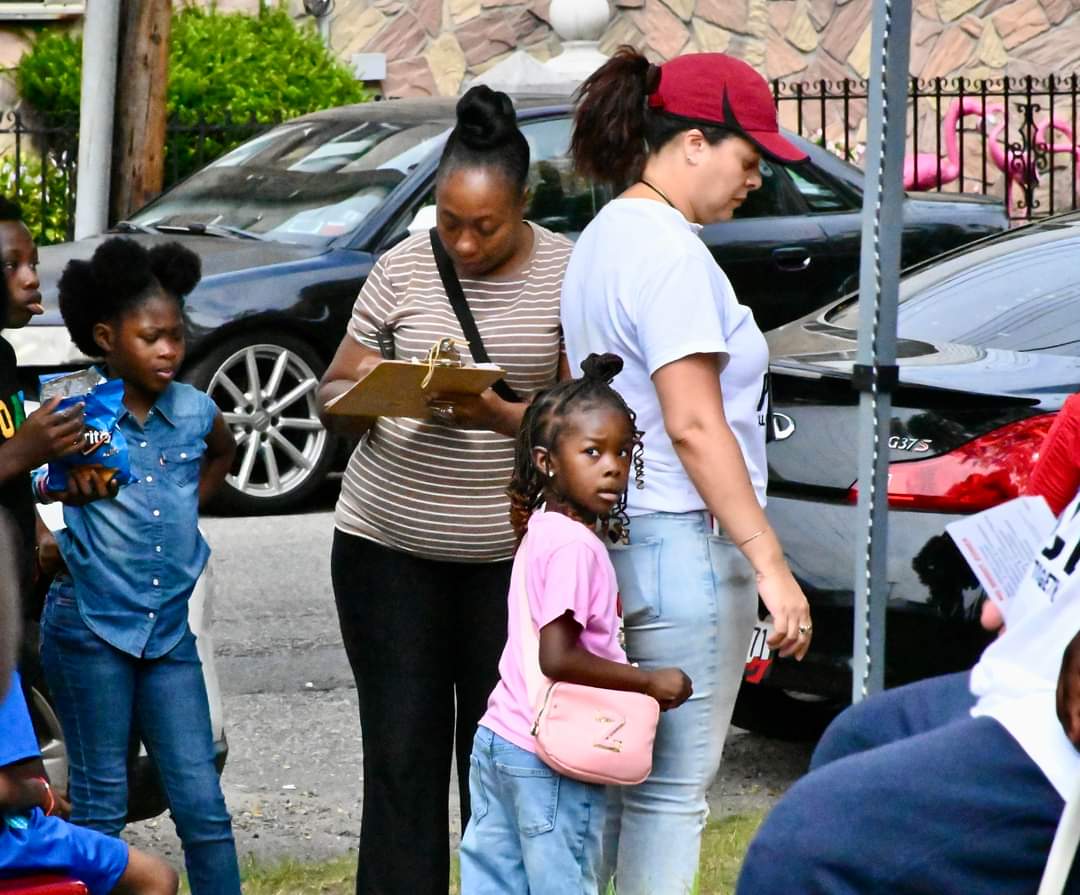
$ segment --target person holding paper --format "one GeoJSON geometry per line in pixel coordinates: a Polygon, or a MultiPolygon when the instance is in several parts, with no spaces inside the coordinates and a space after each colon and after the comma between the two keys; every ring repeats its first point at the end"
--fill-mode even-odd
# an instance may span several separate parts
{"type": "MultiPolygon", "coordinates": [[[[1036,891],[1064,805],[1080,782],[1080,500],[1077,496],[1064,511],[1020,587],[1005,607],[1007,630],[987,650],[971,672],[930,679],[876,695],[842,713],[827,730],[813,756],[810,773],[791,788],[764,823],[748,850],[736,895],[771,895],[776,892],[913,895],[927,892],[1011,895],[1036,891]]],[[[1080,894],[1080,866],[1074,866],[1065,893],[1080,894]]]]}
{"type": "MultiPolygon", "coordinates": [[[[528,398],[565,375],[559,319],[559,293],[572,243],[523,219],[530,152],[508,96],[477,86],[464,95],[436,177],[436,233],[412,235],[379,259],[357,299],[348,329],[319,389],[323,408],[380,363],[392,343],[394,359],[423,361],[434,343],[453,337],[464,361],[480,362],[479,347],[505,372],[510,391],[433,396],[430,418],[383,417],[363,422],[366,433],[348,462],[336,511],[332,571],[339,622],[359,694],[364,751],[364,788],[357,893],[446,894],[449,878],[448,791],[452,755],[456,755],[463,824],[469,819],[468,770],[473,735],[498,676],[498,663],[506,637],[506,601],[515,541],[506,493],[513,465],[514,441],[528,398]],[[457,287],[463,300],[456,310],[450,294],[457,287]]],[[[339,428],[348,418],[323,413],[328,427],[339,428]]]]}

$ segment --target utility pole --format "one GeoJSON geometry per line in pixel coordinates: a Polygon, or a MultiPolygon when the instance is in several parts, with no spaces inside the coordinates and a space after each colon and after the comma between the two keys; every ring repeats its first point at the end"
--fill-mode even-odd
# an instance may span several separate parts
{"type": "Polygon", "coordinates": [[[102,232],[107,228],[110,173],[111,167],[120,0],[95,0],[87,5],[83,37],[78,173],[79,181],[76,201],[75,238],[79,239],[102,232]]]}
{"type": "Polygon", "coordinates": [[[161,192],[164,180],[164,158],[167,116],[166,99],[171,18],[171,0],[120,0],[119,45],[116,96],[116,112],[112,148],[112,185],[110,193],[109,218],[112,223],[126,218],[161,192]]]}

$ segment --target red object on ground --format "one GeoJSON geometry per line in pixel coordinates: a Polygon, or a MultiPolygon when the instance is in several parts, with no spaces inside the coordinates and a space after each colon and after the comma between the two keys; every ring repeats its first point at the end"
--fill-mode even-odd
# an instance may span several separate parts
{"type": "Polygon", "coordinates": [[[41,874],[8,879],[0,879],[0,895],[88,895],[88,889],[82,882],[54,874],[41,874]]]}

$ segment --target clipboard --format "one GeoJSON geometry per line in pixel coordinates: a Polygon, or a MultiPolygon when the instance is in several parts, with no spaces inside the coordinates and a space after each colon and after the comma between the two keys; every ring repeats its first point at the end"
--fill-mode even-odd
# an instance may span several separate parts
{"type": "Polygon", "coordinates": [[[452,340],[446,339],[434,346],[427,361],[383,360],[351,388],[326,405],[326,413],[363,417],[405,417],[426,419],[432,416],[427,397],[434,393],[480,394],[506,374],[496,364],[464,365],[456,358],[452,340]]]}

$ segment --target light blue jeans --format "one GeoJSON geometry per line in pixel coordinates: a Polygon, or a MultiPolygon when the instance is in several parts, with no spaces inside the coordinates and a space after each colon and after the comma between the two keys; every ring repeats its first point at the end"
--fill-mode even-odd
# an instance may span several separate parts
{"type": "Polygon", "coordinates": [[[614,875],[618,895],[688,895],[698,872],[701,838],[708,812],[706,794],[718,771],[725,739],[743,672],[751,629],[756,617],[757,597],[753,567],[728,538],[712,534],[705,512],[678,514],[659,513],[631,518],[630,545],[609,550],[617,575],[623,609],[628,658],[644,668],[679,667],[692,678],[693,696],[679,708],[662,714],[655,743],[652,775],[638,787],[611,787],[604,845],[602,885],[614,875]]]}
{"type": "Polygon", "coordinates": [[[599,860],[607,797],[604,787],[579,781],[558,774],[532,753],[521,749],[481,725],[475,734],[470,771],[471,816],[460,849],[461,895],[542,895],[597,895],[599,860]]]}

